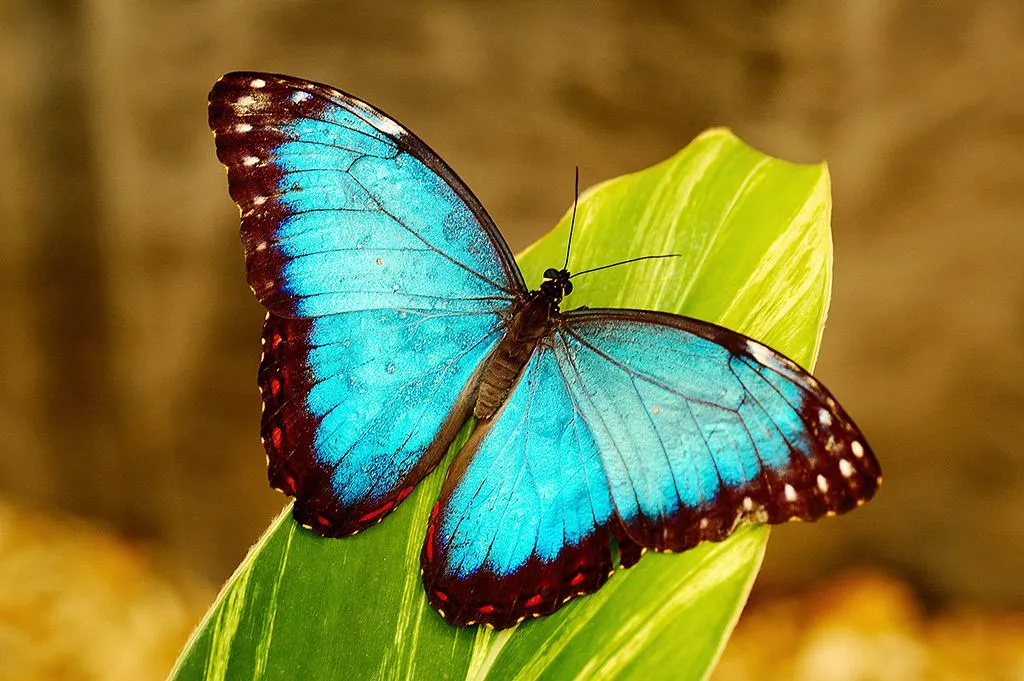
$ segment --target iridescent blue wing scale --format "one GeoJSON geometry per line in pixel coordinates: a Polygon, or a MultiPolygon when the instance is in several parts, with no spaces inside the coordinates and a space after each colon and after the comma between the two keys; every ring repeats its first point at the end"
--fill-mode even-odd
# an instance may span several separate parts
{"type": "Polygon", "coordinates": [[[264,405],[262,432],[272,485],[296,497],[295,515],[302,523],[330,536],[348,535],[384,518],[437,463],[471,409],[479,367],[498,339],[513,308],[525,297],[525,287],[513,258],[490,218],[469,190],[421,140],[378,109],[328,86],[268,73],[232,73],[219,80],[210,93],[210,120],[220,160],[227,166],[231,196],[239,206],[249,285],[269,312],[264,329],[264,355],[259,376],[264,405]]]}
{"type": "Polygon", "coordinates": [[[858,429],[826,389],[792,361],[761,344],[722,327],[669,314],[624,310],[577,311],[561,315],[493,424],[474,435],[453,464],[432,517],[421,559],[428,598],[453,623],[485,622],[502,628],[524,618],[548,613],[569,598],[596,590],[609,577],[611,540],[615,538],[625,567],[638,561],[641,547],[666,552],[687,550],[702,541],[722,541],[743,523],[809,520],[849,510],[872,497],[880,480],[878,464],[858,429]]]}

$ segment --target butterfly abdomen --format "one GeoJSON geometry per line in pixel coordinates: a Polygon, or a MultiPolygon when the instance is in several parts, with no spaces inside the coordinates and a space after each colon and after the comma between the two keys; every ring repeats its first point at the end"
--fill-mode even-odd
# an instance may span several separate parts
{"type": "Polygon", "coordinates": [[[549,332],[551,316],[558,310],[551,299],[541,294],[536,294],[516,311],[512,317],[505,335],[486,361],[473,414],[479,419],[490,419],[504,403],[522,374],[538,343],[549,332]]]}

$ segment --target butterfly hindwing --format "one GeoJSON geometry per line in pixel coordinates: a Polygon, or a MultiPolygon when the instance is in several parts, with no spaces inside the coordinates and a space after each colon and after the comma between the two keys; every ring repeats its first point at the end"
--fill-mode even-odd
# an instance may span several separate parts
{"type": "Polygon", "coordinates": [[[262,430],[272,485],[296,497],[295,517],[324,535],[338,536],[353,533],[384,518],[436,464],[473,406],[470,402],[480,364],[494,346],[514,304],[526,294],[517,266],[489,217],[467,188],[423,142],[377,109],[328,86],[271,74],[235,73],[221,78],[210,93],[210,119],[220,160],[227,166],[230,192],[239,207],[249,283],[268,311],[259,384],[265,401],[262,430]]]}
{"type": "Polygon", "coordinates": [[[471,410],[475,372],[497,341],[499,323],[492,315],[432,316],[393,310],[366,310],[309,319],[286,319],[269,313],[265,326],[264,356],[259,373],[264,405],[261,434],[268,454],[268,474],[273,486],[297,498],[294,513],[299,521],[324,535],[343,536],[378,522],[401,502],[421,479],[435,467],[471,410]]]}
{"type": "Polygon", "coordinates": [[[581,414],[574,407],[552,351],[544,346],[534,354],[512,394],[490,423],[479,427],[453,462],[430,520],[421,558],[424,584],[430,603],[455,624],[485,623],[504,629],[522,618],[550,613],[574,596],[596,591],[608,578],[613,566],[608,534],[617,526],[611,496],[597,447],[581,414]]]}

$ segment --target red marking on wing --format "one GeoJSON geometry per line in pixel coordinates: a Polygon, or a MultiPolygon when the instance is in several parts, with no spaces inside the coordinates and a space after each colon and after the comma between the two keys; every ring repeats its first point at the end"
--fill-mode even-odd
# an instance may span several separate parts
{"type": "Polygon", "coordinates": [[[436,536],[436,526],[433,520],[428,524],[425,548],[427,561],[431,563],[434,559],[434,544],[436,536]]]}
{"type": "Polygon", "coordinates": [[[487,604],[478,608],[479,613],[484,614],[488,614],[492,613],[497,609],[492,605],[487,604]]]}
{"type": "Polygon", "coordinates": [[[280,449],[282,445],[283,441],[283,433],[281,428],[277,426],[274,426],[271,432],[271,438],[273,445],[275,449],[280,449]]]}
{"type": "Polygon", "coordinates": [[[365,514],[359,518],[359,522],[361,523],[369,521],[381,516],[389,511],[394,505],[394,501],[389,501],[377,509],[365,514]]]}
{"type": "Polygon", "coordinates": [[[524,608],[532,608],[542,603],[544,597],[540,594],[536,594],[524,602],[524,608]]]}
{"type": "Polygon", "coordinates": [[[585,580],[585,576],[582,572],[578,572],[570,581],[570,585],[574,587],[578,586],[585,580]]]}

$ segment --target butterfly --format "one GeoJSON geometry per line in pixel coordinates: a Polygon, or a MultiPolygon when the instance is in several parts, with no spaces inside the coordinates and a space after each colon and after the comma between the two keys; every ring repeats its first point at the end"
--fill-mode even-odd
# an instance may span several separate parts
{"type": "Polygon", "coordinates": [[[753,339],[708,322],[666,313],[626,309],[560,309],[573,286],[568,265],[548,269],[538,290],[529,290],[509,248],[483,206],[445,162],[413,133],[377,108],[330,86],[281,75],[242,72],[225,75],[210,92],[209,117],[219,159],[227,167],[230,193],[240,210],[248,283],[267,311],[258,379],[264,406],[261,427],[271,485],[293,498],[295,520],[324,537],[350,536],[383,520],[438,465],[467,419],[476,418],[477,426],[449,467],[439,499],[431,512],[421,553],[422,578],[428,601],[451,624],[503,627],[553,612],[568,600],[600,589],[617,565],[632,567],[646,550],[683,552],[703,541],[724,541],[739,525],[815,519],[853,509],[873,496],[880,482],[880,466],[859,430],[827,389],[794,362],[753,339]]]}

